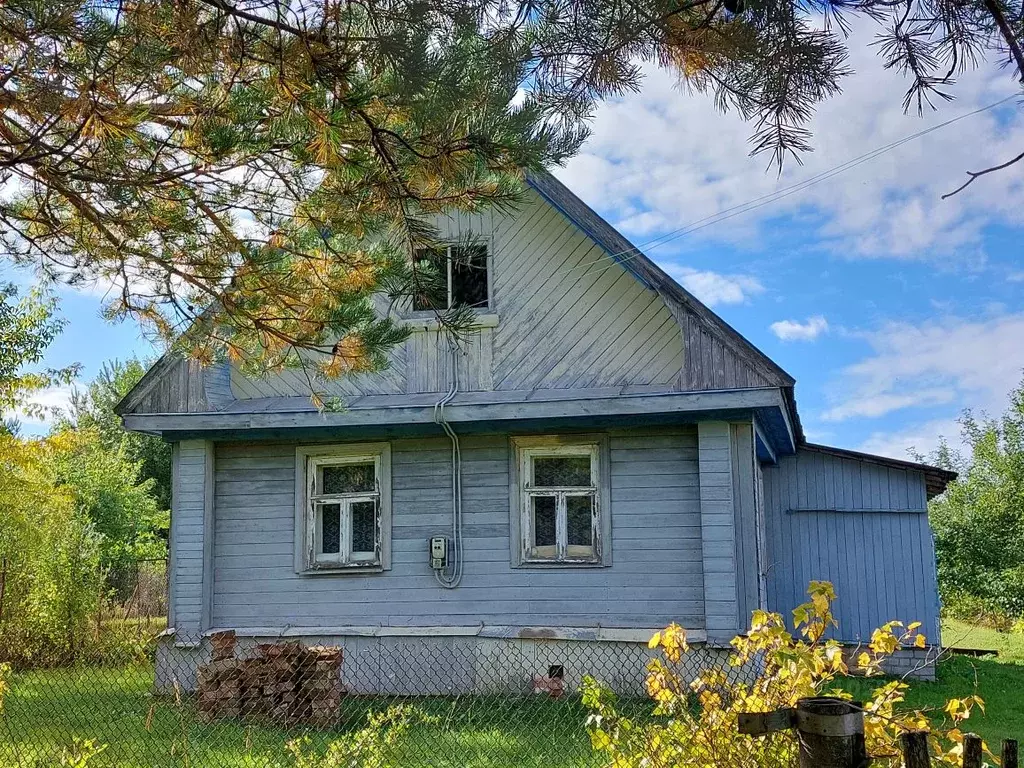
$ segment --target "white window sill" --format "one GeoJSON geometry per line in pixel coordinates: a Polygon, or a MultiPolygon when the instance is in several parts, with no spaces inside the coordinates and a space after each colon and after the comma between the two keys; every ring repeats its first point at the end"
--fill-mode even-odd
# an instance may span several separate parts
{"type": "MultiPolygon", "coordinates": [[[[440,329],[441,325],[433,313],[427,313],[421,314],[417,313],[412,316],[404,319],[404,325],[414,331],[435,331],[440,329]]],[[[480,312],[475,315],[474,328],[493,328],[497,326],[499,322],[499,317],[496,313],[490,312],[480,312]]]]}

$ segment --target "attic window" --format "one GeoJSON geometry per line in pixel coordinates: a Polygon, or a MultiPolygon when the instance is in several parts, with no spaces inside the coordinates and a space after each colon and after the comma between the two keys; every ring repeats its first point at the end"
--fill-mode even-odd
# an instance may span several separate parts
{"type": "Polygon", "coordinates": [[[301,571],[323,571],[387,567],[390,529],[390,453],[387,445],[370,444],[326,447],[315,449],[299,448],[297,454],[297,471],[301,472],[303,491],[297,506],[297,520],[303,531],[304,550],[296,568],[301,571]]]}
{"type": "Polygon", "coordinates": [[[517,505],[520,548],[518,564],[577,565],[599,565],[611,563],[604,550],[608,529],[608,488],[602,440],[550,437],[520,438],[515,441],[518,482],[517,505]]]}
{"type": "Polygon", "coordinates": [[[488,252],[485,244],[470,244],[466,245],[450,245],[445,247],[418,249],[415,254],[416,267],[437,272],[440,278],[435,292],[426,291],[413,296],[413,307],[415,311],[434,310],[445,310],[457,305],[464,305],[472,308],[485,309],[489,307],[488,252]]]}

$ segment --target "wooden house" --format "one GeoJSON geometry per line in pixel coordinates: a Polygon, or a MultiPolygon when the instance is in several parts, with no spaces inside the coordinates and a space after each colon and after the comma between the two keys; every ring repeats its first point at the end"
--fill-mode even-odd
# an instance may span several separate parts
{"type": "Polygon", "coordinates": [[[304,378],[288,372],[255,380],[226,365],[207,368],[168,355],[158,361],[119,407],[127,428],[160,435],[174,445],[169,629],[161,650],[162,678],[188,682],[189,661],[202,659],[210,633],[229,628],[243,638],[311,638],[344,646],[350,689],[428,692],[495,684],[481,660],[515,648],[517,661],[501,675],[547,674],[550,666],[601,655],[612,670],[643,648],[652,631],[675,620],[709,648],[721,647],[745,628],[755,607],[786,612],[803,600],[810,579],[829,579],[837,586],[838,637],[856,643],[887,619],[919,620],[930,641],[938,641],[939,605],[927,503],[953,476],[933,467],[806,443],[801,430],[792,377],[663,272],[559,182],[546,175],[531,178],[527,201],[515,214],[465,216],[444,222],[444,235],[457,249],[469,233],[479,245],[456,261],[476,271],[450,270],[449,296],[474,305],[479,328],[468,343],[452,350],[429,312],[409,309],[410,339],[394,350],[388,370],[338,379],[327,386],[346,403],[343,411],[317,411],[304,378]],[[416,678],[428,661],[452,673],[416,678]],[[417,664],[388,661],[398,648],[417,664]]]}

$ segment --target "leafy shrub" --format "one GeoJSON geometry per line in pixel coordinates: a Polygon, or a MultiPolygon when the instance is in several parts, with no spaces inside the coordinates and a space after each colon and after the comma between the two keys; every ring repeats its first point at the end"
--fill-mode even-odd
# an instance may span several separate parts
{"type": "MultiPolygon", "coordinates": [[[[794,609],[795,638],[779,614],[755,611],[749,633],[734,638],[728,664],[735,669],[731,676],[722,668],[706,669],[688,684],[677,671],[688,648],[685,630],[674,624],[653,636],[649,647],[660,648],[662,656],[649,662],[646,689],[655,705],[654,721],[637,721],[619,713],[613,692],[589,677],[584,682],[584,704],[592,711],[588,721],[593,747],[604,753],[614,768],[643,768],[682,765],[710,768],[794,764],[797,747],[794,737],[755,738],[737,733],[739,712],[767,712],[794,706],[800,698],[827,694],[849,699],[851,695],[836,687],[837,680],[850,672],[840,643],[825,639],[826,632],[836,625],[831,609],[835,596],[831,583],[811,582],[810,601],[794,609]]],[[[906,730],[925,730],[930,723],[923,712],[903,709],[907,683],[893,679],[878,686],[865,706],[865,744],[876,765],[900,766],[899,735],[906,730]]],[[[924,647],[926,643],[917,623],[906,625],[893,621],[876,630],[869,645],[856,658],[857,671],[867,675],[879,675],[885,660],[901,646],[924,647]]],[[[930,740],[934,759],[938,765],[958,766],[964,736],[957,726],[984,702],[974,696],[948,701],[944,711],[948,728],[933,730],[930,740]]]]}
{"type": "Polygon", "coordinates": [[[1024,384],[1012,394],[1009,409],[998,419],[977,421],[968,411],[961,420],[963,437],[970,450],[969,459],[963,459],[944,446],[933,459],[936,463],[958,470],[961,475],[930,506],[930,519],[935,535],[939,582],[945,608],[949,615],[970,620],[972,611],[982,615],[1002,613],[1009,617],[1024,617],[1024,388],[1024,384]]]}
{"type": "Polygon", "coordinates": [[[952,592],[944,595],[942,614],[944,617],[957,619],[975,626],[988,628],[1003,632],[1012,631],[1013,627],[1019,620],[1008,614],[999,603],[991,599],[982,598],[977,595],[965,592],[952,592]]]}
{"type": "Polygon", "coordinates": [[[119,663],[144,657],[148,639],[113,633],[97,622],[101,609],[128,596],[132,589],[110,575],[132,573],[131,585],[140,571],[139,559],[163,556],[166,546],[160,532],[167,527],[167,514],[159,510],[149,491],[150,481],[138,483],[138,465],[127,461],[121,451],[106,451],[93,430],[63,430],[44,439],[24,440],[9,433],[0,433],[0,571],[5,581],[0,609],[0,659],[21,666],[40,666],[82,661],[104,661],[106,654],[119,663]]]}
{"type": "Polygon", "coordinates": [[[432,719],[416,709],[405,705],[394,705],[384,711],[369,713],[367,726],[331,742],[324,752],[311,752],[308,738],[301,738],[288,742],[287,747],[295,768],[382,768],[393,764],[394,752],[399,742],[414,722],[426,722],[432,719]]]}
{"type": "Polygon", "coordinates": [[[99,538],[100,564],[106,573],[111,587],[122,592],[130,590],[124,582],[133,582],[139,560],[162,558],[166,552],[166,544],[161,535],[168,527],[168,512],[159,509],[152,493],[153,480],[139,480],[140,465],[125,458],[123,447],[110,448],[101,439],[100,433],[93,428],[58,432],[53,439],[56,448],[51,455],[54,481],[69,492],[77,510],[88,519],[99,538]],[[112,574],[122,578],[110,580],[112,574]]]}
{"type": "Polygon", "coordinates": [[[49,664],[76,657],[84,645],[102,593],[99,538],[87,517],[76,507],[71,490],[57,482],[54,470],[54,456],[62,447],[62,439],[24,441],[8,434],[0,434],[0,567],[5,575],[4,599],[0,611],[0,660],[22,665],[49,664]]]}

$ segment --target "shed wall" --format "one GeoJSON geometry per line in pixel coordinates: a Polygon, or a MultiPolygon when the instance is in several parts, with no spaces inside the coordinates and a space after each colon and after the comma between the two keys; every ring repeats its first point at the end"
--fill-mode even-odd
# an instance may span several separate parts
{"type": "Polygon", "coordinates": [[[660,627],[673,620],[693,629],[704,629],[704,597],[696,428],[610,432],[611,495],[614,565],[605,568],[515,569],[509,559],[509,449],[507,435],[462,437],[464,500],[465,572],[461,587],[448,591],[437,585],[428,566],[426,539],[451,531],[451,446],[445,438],[392,441],[392,569],[383,573],[301,576],[293,568],[295,444],[218,444],[216,457],[213,625],[220,627],[265,627],[298,626],[511,624],[553,626],[660,627]]]}
{"type": "Polygon", "coordinates": [[[805,601],[810,580],[828,580],[834,584],[838,598],[834,611],[839,625],[836,637],[850,642],[869,639],[873,630],[888,620],[921,621],[929,642],[939,641],[938,596],[933,539],[928,522],[924,473],[887,467],[882,464],[801,448],[795,456],[780,458],[778,465],[763,468],[768,552],[768,608],[788,616],[793,607],[805,601]]]}

